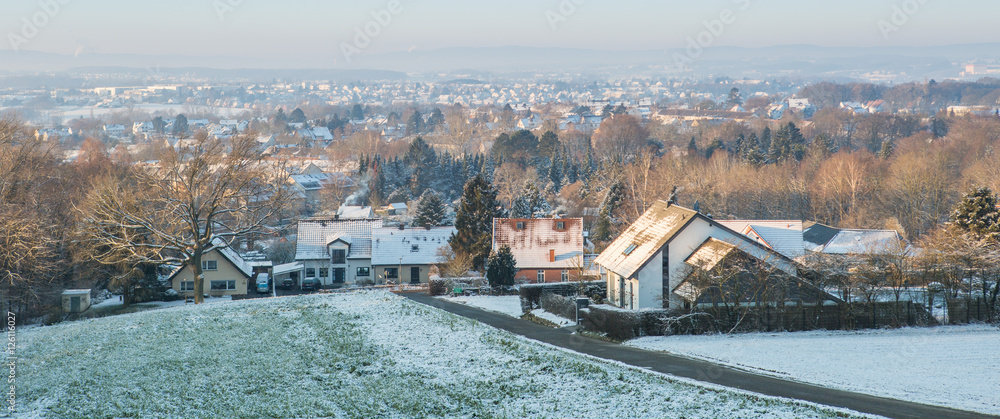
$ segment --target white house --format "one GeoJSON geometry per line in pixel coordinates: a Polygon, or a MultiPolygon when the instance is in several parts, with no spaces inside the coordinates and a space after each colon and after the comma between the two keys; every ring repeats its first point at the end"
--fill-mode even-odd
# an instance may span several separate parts
{"type": "Polygon", "coordinates": [[[439,250],[449,245],[448,240],[457,230],[453,227],[439,227],[430,229],[420,228],[409,229],[383,228],[374,230],[372,241],[372,276],[376,283],[384,283],[388,281],[399,283],[428,283],[431,267],[444,262],[439,254],[439,250]]]}
{"type": "Polygon", "coordinates": [[[374,281],[371,271],[372,247],[372,231],[383,227],[382,219],[311,219],[299,221],[295,261],[303,264],[300,278],[318,278],[325,285],[355,284],[359,282],[374,281]]]}
{"type": "Polygon", "coordinates": [[[600,254],[594,263],[607,271],[608,297],[609,304],[628,309],[675,308],[683,306],[685,298],[675,292],[686,278],[691,268],[688,260],[699,251],[705,252],[719,242],[727,243],[741,252],[766,263],[775,269],[791,276],[797,276],[797,265],[790,259],[762,244],[713,220],[698,212],[659,200],[654,204],[600,254]]]}

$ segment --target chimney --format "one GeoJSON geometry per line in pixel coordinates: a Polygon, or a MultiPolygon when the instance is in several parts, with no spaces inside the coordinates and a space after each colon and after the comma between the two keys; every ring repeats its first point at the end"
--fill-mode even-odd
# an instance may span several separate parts
{"type": "Polygon", "coordinates": [[[551,262],[555,262],[555,251],[554,249],[550,249],[549,254],[549,261],[551,262]]]}

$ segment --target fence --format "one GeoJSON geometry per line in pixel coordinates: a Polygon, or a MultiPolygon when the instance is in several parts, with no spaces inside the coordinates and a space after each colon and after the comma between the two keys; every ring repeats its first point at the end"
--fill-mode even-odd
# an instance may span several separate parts
{"type": "Polygon", "coordinates": [[[989,322],[995,320],[999,320],[995,308],[981,298],[972,299],[964,298],[958,299],[948,299],[947,304],[948,322],[953,325],[960,324],[966,324],[978,322],[989,322]]]}

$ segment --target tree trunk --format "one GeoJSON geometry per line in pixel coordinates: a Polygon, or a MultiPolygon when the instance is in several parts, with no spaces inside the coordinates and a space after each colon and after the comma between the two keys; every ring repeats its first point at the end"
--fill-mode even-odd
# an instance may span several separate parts
{"type": "Polygon", "coordinates": [[[192,259],[191,266],[194,273],[194,304],[202,304],[204,301],[204,273],[202,269],[202,254],[197,251],[195,255],[192,259]]]}

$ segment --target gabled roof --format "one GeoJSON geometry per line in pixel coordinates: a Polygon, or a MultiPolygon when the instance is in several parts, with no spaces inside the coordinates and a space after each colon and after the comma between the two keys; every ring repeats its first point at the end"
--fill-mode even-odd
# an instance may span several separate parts
{"type": "Polygon", "coordinates": [[[817,251],[835,237],[840,231],[839,229],[815,222],[808,222],[803,224],[803,240],[808,248],[808,250],[817,251]]]}
{"type": "Polygon", "coordinates": [[[584,245],[583,232],[583,220],[578,218],[552,219],[548,218],[530,219],[508,219],[496,218],[493,227],[493,250],[499,249],[503,245],[509,246],[515,258],[518,269],[565,269],[579,267],[583,264],[584,245]],[[559,223],[563,223],[563,229],[557,229],[559,223]],[[523,227],[518,229],[519,224],[523,227]]]}
{"type": "Polygon", "coordinates": [[[382,227],[383,220],[379,219],[346,220],[342,219],[312,219],[300,221],[298,225],[298,230],[295,261],[310,260],[321,260],[329,258],[327,251],[327,245],[339,237],[350,236],[351,244],[348,258],[371,258],[371,244],[372,230],[382,227]]]}
{"type": "MultiPolygon", "coordinates": [[[[247,278],[253,277],[253,263],[246,261],[237,251],[230,247],[226,241],[220,238],[215,238],[211,244],[217,248],[213,249],[218,252],[223,258],[231,264],[242,274],[247,278]]],[[[176,268],[170,275],[168,280],[172,281],[174,277],[180,273],[187,265],[184,265],[176,268]]]]}
{"type": "Polygon", "coordinates": [[[596,260],[596,263],[625,278],[631,277],[672,238],[697,216],[697,212],[659,200],[654,204],[605,249],[596,260]]]}
{"type": "Polygon", "coordinates": [[[805,244],[803,240],[803,222],[794,220],[778,220],[774,221],[754,220],[735,220],[731,221],[717,221],[732,230],[747,236],[789,258],[793,259],[803,256],[805,251],[805,244]]]}
{"type": "Polygon", "coordinates": [[[366,206],[340,206],[337,212],[338,216],[343,219],[370,219],[374,217],[374,212],[372,207],[366,206]]]}
{"type": "Polygon", "coordinates": [[[453,227],[439,227],[430,229],[418,228],[401,230],[393,228],[381,228],[373,231],[372,242],[372,265],[424,265],[435,264],[444,262],[438,254],[438,250],[449,245],[448,240],[457,230],[453,227]]]}
{"type": "Polygon", "coordinates": [[[691,254],[684,262],[694,267],[698,267],[710,272],[713,269],[729,255],[738,248],[734,245],[714,238],[710,238],[691,254]]]}
{"type": "Polygon", "coordinates": [[[903,238],[894,230],[850,230],[846,229],[840,231],[836,236],[820,249],[820,252],[828,254],[878,254],[891,253],[897,251],[897,247],[903,238]]]}

